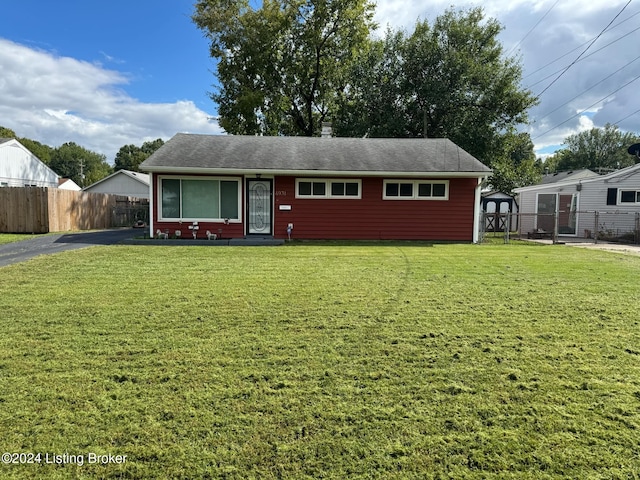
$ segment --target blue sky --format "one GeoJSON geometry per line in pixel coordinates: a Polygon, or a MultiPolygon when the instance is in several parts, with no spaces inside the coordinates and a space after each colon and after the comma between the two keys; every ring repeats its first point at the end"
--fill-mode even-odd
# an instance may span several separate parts
{"type": "Polygon", "coordinates": [[[159,103],[190,99],[200,108],[214,111],[213,105],[207,94],[214,79],[210,72],[213,64],[208,54],[208,44],[201,31],[196,28],[190,18],[193,10],[192,0],[66,0],[57,1],[22,0],[3,3],[0,36],[30,47],[47,51],[62,57],[69,57],[101,65],[105,68],[121,72],[127,83],[118,86],[142,102],[159,103]]]}
{"type": "MultiPolygon", "coordinates": [[[[224,134],[215,121],[216,107],[208,95],[215,80],[207,41],[191,20],[194,0],[18,0],[3,2],[0,29],[0,125],[12,129],[18,134],[55,147],[70,140],[104,155],[111,164],[120,146],[161,138],[166,140],[178,132],[224,134]]],[[[534,140],[537,153],[544,157],[559,147],[567,135],[610,122],[618,124],[622,130],[640,133],[640,107],[637,93],[640,82],[640,5],[634,0],[532,0],[458,0],[455,8],[483,7],[486,15],[497,19],[505,28],[500,37],[506,52],[519,57],[524,69],[522,85],[541,95],[539,105],[530,110],[532,125],[526,128],[534,140]],[[565,72],[561,74],[582,52],[586,53],[565,72]],[[603,29],[615,18],[613,25],[603,33],[603,29]]],[[[377,0],[376,17],[381,33],[387,27],[411,31],[417,19],[432,21],[452,5],[450,0],[377,0]]]]}

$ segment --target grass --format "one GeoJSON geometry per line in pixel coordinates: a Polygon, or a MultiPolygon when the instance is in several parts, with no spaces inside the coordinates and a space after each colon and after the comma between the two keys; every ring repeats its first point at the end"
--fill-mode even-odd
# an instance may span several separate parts
{"type": "Polygon", "coordinates": [[[12,234],[0,233],[0,245],[16,242],[24,240],[35,237],[31,234],[12,234]]]}
{"type": "Polygon", "coordinates": [[[55,255],[0,269],[0,451],[84,455],[85,465],[0,465],[1,478],[309,478],[627,479],[640,477],[640,322],[639,257],[556,246],[490,245],[396,245],[340,246],[306,244],[274,248],[142,247],[98,247],[55,255]],[[87,465],[88,453],[127,455],[125,464],[87,465]]]}

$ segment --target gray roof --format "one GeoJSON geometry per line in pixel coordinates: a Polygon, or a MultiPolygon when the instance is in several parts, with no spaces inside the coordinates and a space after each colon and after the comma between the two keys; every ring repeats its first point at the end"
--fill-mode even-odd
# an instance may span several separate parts
{"type": "Polygon", "coordinates": [[[558,172],[546,175],[544,175],[540,184],[547,184],[560,182],[566,180],[573,178],[587,178],[591,177],[600,176],[598,174],[588,169],[582,169],[580,170],[575,170],[558,172]]]}
{"type": "Polygon", "coordinates": [[[141,170],[153,172],[185,171],[194,172],[215,172],[296,173],[319,174],[328,173],[349,175],[367,173],[373,174],[394,173],[413,175],[453,173],[463,176],[482,177],[488,175],[491,170],[474,157],[447,139],[346,138],[342,137],[323,138],[313,137],[274,137],[184,134],[180,133],[168,141],[140,165],[141,170]]]}

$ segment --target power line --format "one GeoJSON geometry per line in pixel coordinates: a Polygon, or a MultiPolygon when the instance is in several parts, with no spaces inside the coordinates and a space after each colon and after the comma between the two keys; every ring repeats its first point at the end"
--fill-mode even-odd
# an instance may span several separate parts
{"type": "Polygon", "coordinates": [[[640,59],[640,56],[637,57],[611,74],[601,80],[585,90],[580,93],[566,102],[560,105],[553,110],[547,113],[543,116],[538,118],[536,122],[541,120],[547,117],[569,103],[599,85],[613,76],[639,59],[640,59]]]}
{"type": "MultiPolygon", "coordinates": [[[[635,32],[640,30],[640,26],[618,38],[598,49],[580,59],[579,61],[583,61],[592,56],[614,44],[635,32]]],[[[527,88],[530,88],[540,83],[565,69],[563,68],[552,73],[538,81],[528,86],[527,88]]],[[[550,65],[555,62],[555,61],[551,62],[537,70],[536,72],[550,65]]],[[[556,61],[573,52],[580,47],[575,47],[577,48],[559,58],[556,61]]]]}
{"type": "Polygon", "coordinates": [[[627,3],[609,23],[596,37],[579,56],[558,75],[548,86],[537,95],[538,97],[545,93],[551,86],[555,83],[581,58],[600,37],[622,13],[631,2],[633,0],[628,0],[627,3]]]}
{"type": "Polygon", "coordinates": [[[587,107],[564,121],[558,124],[541,134],[536,136],[532,140],[537,139],[551,132],[552,131],[584,113],[594,106],[603,101],[632,83],[640,79],[640,75],[633,79],[609,94],[597,101],[587,107]]]}
{"type": "MultiPolygon", "coordinates": [[[[587,44],[595,38],[588,40],[562,55],[558,57],[539,68],[528,74],[523,77],[523,80],[535,74],[572,53],[587,44]]],[[[587,58],[592,55],[611,45],[640,29],[640,27],[638,27],[633,30],[613,41],[609,43],[603,47],[595,51],[583,59],[587,58]]],[[[608,31],[612,31],[633,18],[638,15],[640,15],[640,10],[610,28],[608,31]]],[[[542,81],[559,72],[557,71],[547,77],[529,86],[534,86],[542,81]]]]}
{"type": "Polygon", "coordinates": [[[640,109],[639,109],[634,112],[615,122],[612,123],[615,125],[617,125],[628,118],[629,118],[634,115],[638,113],[640,113],[640,109]]]}
{"type": "Polygon", "coordinates": [[[556,1],[529,31],[525,34],[523,38],[513,46],[513,47],[509,52],[507,56],[510,56],[513,52],[533,31],[544,19],[553,9],[557,4],[560,0],[556,0],[556,1]]]}

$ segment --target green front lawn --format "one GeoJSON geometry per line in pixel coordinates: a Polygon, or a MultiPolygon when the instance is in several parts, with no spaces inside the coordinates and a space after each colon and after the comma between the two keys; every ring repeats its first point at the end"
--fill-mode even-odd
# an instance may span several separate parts
{"type": "Polygon", "coordinates": [[[0,465],[1,478],[291,478],[478,478],[541,479],[638,478],[640,474],[640,287],[640,257],[556,246],[490,245],[393,245],[339,246],[305,244],[285,247],[97,247],[40,258],[0,270],[0,451],[42,454],[40,463],[0,465]],[[127,455],[124,464],[88,464],[89,454],[127,455]],[[73,463],[46,463],[66,453],[73,463]]]}
{"type": "Polygon", "coordinates": [[[31,234],[14,234],[0,233],[0,245],[16,242],[32,238],[35,236],[31,234]]]}

